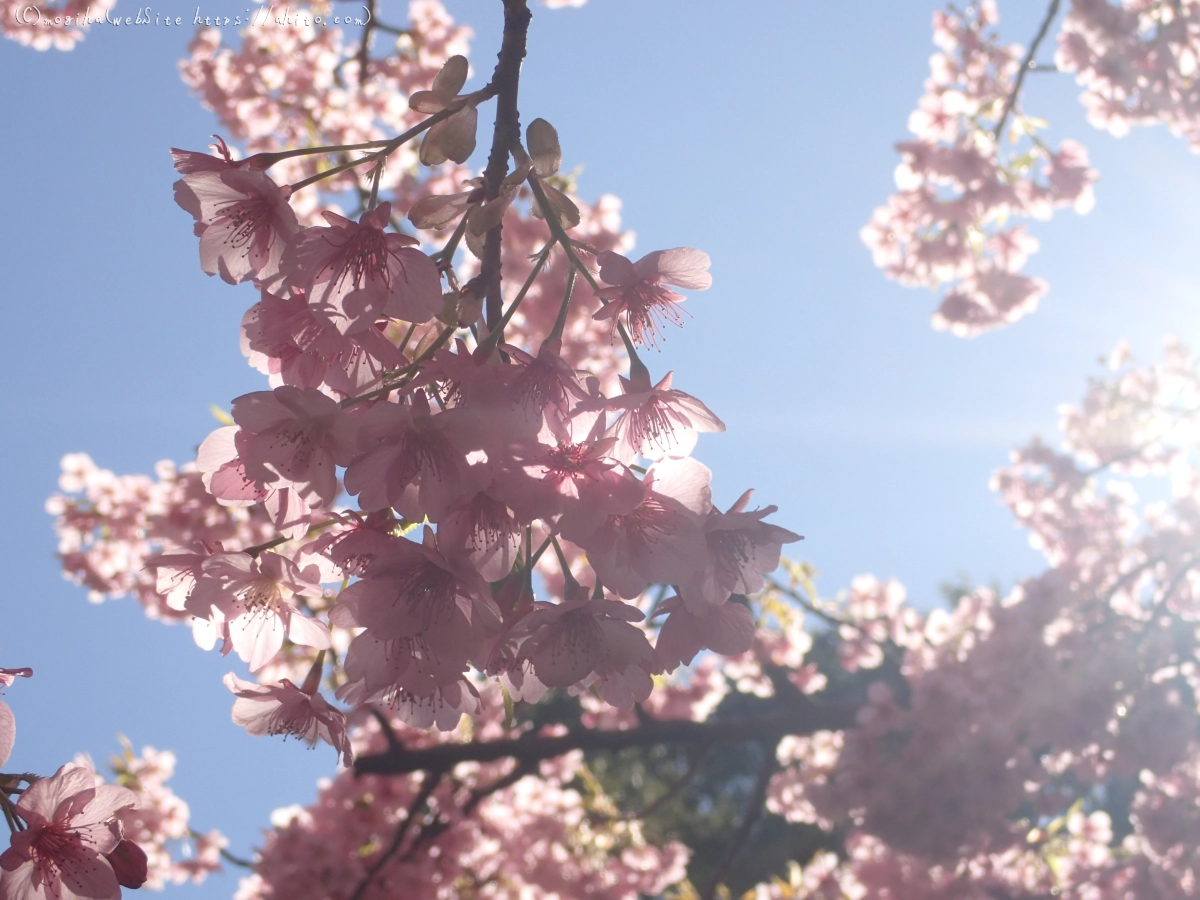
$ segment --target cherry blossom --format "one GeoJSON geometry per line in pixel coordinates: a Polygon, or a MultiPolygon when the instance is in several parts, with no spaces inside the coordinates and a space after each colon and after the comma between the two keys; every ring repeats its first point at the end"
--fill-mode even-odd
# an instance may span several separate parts
{"type": "Polygon", "coordinates": [[[7,762],[15,742],[16,733],[15,718],[9,706],[0,700],[0,766],[7,762]]]}
{"type": "Polygon", "coordinates": [[[138,800],[137,805],[120,810],[116,816],[124,832],[123,848],[117,862],[109,855],[120,880],[122,873],[117,869],[122,861],[127,865],[144,866],[144,880],[147,887],[158,889],[169,883],[202,882],[208,875],[221,870],[220,851],[228,845],[227,839],[218,831],[199,834],[190,829],[190,807],[166,784],[173,776],[177,760],[173,753],[145,746],[137,755],[127,743],[121,755],[113,758],[111,765],[113,773],[120,785],[134,792],[138,800]],[[137,857],[137,851],[144,855],[144,862],[137,857]]]}
{"type": "Polygon", "coordinates": [[[0,886],[9,900],[49,897],[71,900],[78,897],[109,900],[121,897],[120,884],[108,857],[121,843],[121,828],[113,819],[119,811],[137,803],[137,796],[127,788],[95,784],[95,774],[90,765],[66,764],[50,777],[37,780],[25,790],[16,806],[16,811],[28,827],[13,834],[11,846],[0,856],[0,886]]]}
{"type": "Polygon", "coordinates": [[[732,593],[752,593],[762,588],[764,574],[774,571],[778,566],[783,544],[799,541],[803,538],[783,528],[763,521],[765,517],[777,511],[774,506],[746,511],[752,492],[747,490],[724,514],[711,507],[703,524],[703,529],[708,551],[704,568],[693,572],[680,586],[681,598],[694,610],[721,604],[732,593]]]}
{"type": "Polygon", "coordinates": [[[233,284],[256,278],[267,284],[279,280],[283,250],[299,231],[299,225],[283,191],[265,174],[253,168],[240,167],[214,171],[201,171],[185,175],[175,186],[176,202],[195,217],[200,241],[201,269],[210,275],[219,274],[224,281],[233,284]]]}
{"type": "Polygon", "coordinates": [[[281,648],[285,637],[294,643],[325,650],[331,645],[328,630],[324,624],[301,614],[295,597],[309,591],[318,591],[316,567],[299,568],[290,559],[268,551],[256,559],[245,553],[218,553],[206,559],[201,566],[201,574],[186,601],[184,608],[196,618],[213,622],[224,641],[223,654],[232,649],[255,671],[266,665],[281,648]]]}
{"type": "Polygon", "coordinates": [[[238,698],[234,704],[232,716],[235,724],[242,726],[252,735],[294,735],[313,747],[319,738],[334,747],[345,765],[350,765],[353,757],[346,731],[344,715],[328,704],[316,690],[316,685],[298,687],[286,679],[273,686],[262,686],[245,681],[230,673],[224,679],[225,684],[238,698]]]}
{"type": "Polygon", "coordinates": [[[265,489],[291,488],[302,501],[311,506],[329,506],[337,493],[335,467],[349,461],[355,438],[353,428],[334,401],[313,388],[303,389],[285,385],[268,392],[254,392],[233,400],[232,417],[241,430],[234,435],[234,442],[247,477],[265,489]]]}
{"type": "Polygon", "coordinates": [[[105,24],[116,0],[100,0],[94,3],[87,0],[71,0],[52,6],[31,7],[16,0],[4,0],[0,5],[0,30],[7,38],[40,51],[52,48],[63,51],[73,50],[93,24],[105,24]]]}
{"type": "Polygon", "coordinates": [[[426,322],[442,307],[437,268],[426,255],[413,248],[416,239],[383,231],[390,217],[390,203],[386,202],[363,214],[358,224],[329,211],[323,214],[329,226],[305,228],[289,246],[283,260],[283,270],[289,285],[305,291],[315,314],[334,325],[342,334],[364,331],[383,315],[415,322],[426,322]]]}
{"type": "Polygon", "coordinates": [[[600,291],[600,297],[609,303],[595,315],[597,319],[612,318],[615,331],[617,317],[623,313],[633,343],[656,346],[664,322],[682,325],[682,317],[677,305],[684,297],[670,290],[667,285],[694,290],[708,289],[712,281],[708,271],[710,261],[706,253],[686,247],[649,253],[635,263],[614,251],[604,251],[597,256],[601,279],[611,286],[600,291]]]}
{"type": "Polygon", "coordinates": [[[1047,289],[1046,283],[1019,272],[1038,243],[1014,217],[1049,218],[1055,208],[1071,204],[1080,214],[1089,211],[1093,202],[1091,185],[1098,175],[1088,167],[1087,151],[1075,141],[1063,141],[1058,150],[1050,149],[1016,102],[1023,47],[1000,44],[993,30],[999,20],[996,2],[985,0],[963,12],[936,12],[932,24],[939,51],[931,59],[931,74],[922,97],[907,126],[916,139],[896,145],[902,159],[895,176],[898,192],[876,211],[860,234],[885,274],[903,284],[948,288],[932,325],[966,337],[1011,323],[1034,310],[1047,289]],[[1009,134],[1020,142],[1009,150],[1009,134]]]}
{"type": "Polygon", "coordinates": [[[651,386],[648,373],[639,378],[636,374],[629,379],[621,378],[623,394],[608,401],[609,408],[624,411],[611,428],[610,434],[619,438],[618,453],[622,458],[640,456],[652,459],[689,457],[697,442],[698,432],[723,432],[726,426],[698,399],[672,388],[673,373],[669,372],[659,382],[651,386]]]}

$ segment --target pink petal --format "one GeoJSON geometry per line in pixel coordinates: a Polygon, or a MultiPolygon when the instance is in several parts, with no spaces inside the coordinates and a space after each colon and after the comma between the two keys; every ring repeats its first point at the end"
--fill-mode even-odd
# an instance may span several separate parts
{"type": "Polygon", "coordinates": [[[22,814],[28,819],[27,813],[39,816],[42,823],[66,817],[84,806],[95,794],[95,780],[93,771],[88,767],[65,763],[52,777],[38,780],[26,790],[18,804],[22,814]],[[73,801],[77,810],[69,810],[73,801]]]}
{"type": "Polygon", "coordinates": [[[293,643],[318,649],[328,649],[330,645],[330,635],[326,626],[322,623],[308,617],[298,614],[292,614],[287,629],[288,637],[293,643]]]}
{"type": "Polygon", "coordinates": [[[4,765],[8,759],[15,741],[15,718],[9,707],[4,702],[0,700],[0,766],[4,765]]]}
{"type": "Polygon", "coordinates": [[[229,632],[234,648],[242,659],[248,663],[251,672],[257,671],[269,662],[281,649],[285,635],[285,627],[279,615],[274,612],[259,612],[261,613],[239,615],[229,623],[229,632]]]}
{"type": "Polygon", "coordinates": [[[687,289],[700,290],[709,288],[713,282],[709,274],[710,258],[706,253],[692,248],[681,247],[668,250],[652,252],[638,262],[636,266],[639,275],[644,278],[652,273],[656,273],[658,281],[687,289]]]}
{"type": "MultiPolygon", "coordinates": [[[[72,825],[78,828],[95,824],[105,823],[115,815],[118,810],[138,805],[138,797],[132,790],[115,785],[101,785],[95,789],[95,795],[80,814],[72,820],[72,825]]],[[[109,852],[98,848],[99,852],[109,852]]]]}
{"type": "Polygon", "coordinates": [[[607,284],[623,287],[630,286],[637,280],[634,265],[629,259],[612,251],[604,251],[597,255],[596,259],[600,266],[600,276],[607,284]]]}

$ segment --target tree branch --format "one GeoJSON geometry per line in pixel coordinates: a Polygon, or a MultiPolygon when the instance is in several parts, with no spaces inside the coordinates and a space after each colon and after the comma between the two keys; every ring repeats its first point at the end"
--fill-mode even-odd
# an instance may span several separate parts
{"type": "Polygon", "coordinates": [[[405,819],[399,823],[391,843],[387,849],[371,867],[348,900],[360,900],[367,889],[380,871],[397,852],[402,844],[416,816],[425,805],[434,791],[440,783],[445,769],[432,769],[426,773],[419,791],[410,805],[405,819]]]}
{"type": "Polygon", "coordinates": [[[443,770],[462,762],[488,762],[512,757],[526,764],[554,758],[575,750],[591,751],[614,750],[637,746],[738,743],[776,741],[787,735],[808,735],[821,730],[840,730],[854,725],[856,708],[845,704],[818,706],[806,697],[799,697],[783,711],[766,715],[695,722],[688,720],[652,721],[638,727],[624,730],[581,730],[558,736],[528,736],[496,741],[444,744],[412,749],[401,748],[359,758],[355,764],[356,774],[397,774],[443,770]]]}
{"type": "Polygon", "coordinates": [[[1041,43],[1045,39],[1050,26],[1058,11],[1061,0],[1051,0],[1046,14],[1022,62],[1012,91],[1007,99],[1002,113],[992,134],[993,140],[999,141],[1006,123],[1015,105],[1022,87],[1025,77],[1031,69],[1034,57],[1041,43]]]}
{"type": "Polygon", "coordinates": [[[777,764],[772,747],[763,745],[765,757],[744,813],[743,819],[724,856],[714,871],[706,890],[701,895],[702,900],[712,900],[716,895],[717,888],[722,884],[735,863],[763,812],[771,777],[777,769],[777,764]]]}
{"type": "MultiPolygon", "coordinates": [[[[501,183],[508,173],[508,159],[510,148],[520,137],[520,119],[518,105],[518,95],[521,64],[526,54],[527,36],[532,15],[525,0],[503,0],[505,13],[502,44],[491,82],[497,93],[496,117],[490,154],[484,173],[485,199],[494,199],[500,196],[501,183]]],[[[485,287],[486,322],[490,330],[500,322],[502,308],[501,273],[501,249],[502,223],[498,223],[486,233],[481,269],[485,287]]]]}

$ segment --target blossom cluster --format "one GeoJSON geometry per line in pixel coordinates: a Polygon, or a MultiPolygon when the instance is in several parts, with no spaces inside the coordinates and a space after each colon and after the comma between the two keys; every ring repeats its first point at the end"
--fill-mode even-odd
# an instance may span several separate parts
{"type": "Polygon", "coordinates": [[[116,784],[133,792],[137,799],[136,805],[118,811],[116,818],[122,827],[125,837],[138,845],[147,857],[146,888],[159,889],[167,884],[198,883],[221,868],[220,854],[229,842],[219,831],[214,830],[201,834],[189,827],[190,813],[187,803],[177,796],[166,783],[173,776],[176,762],[175,753],[145,746],[137,756],[127,744],[121,755],[113,758],[111,766],[116,784]]]}
{"type": "Polygon", "coordinates": [[[710,470],[690,457],[699,433],[725,428],[702,401],[676,388],[672,372],[653,379],[637,349],[658,344],[665,324],[681,324],[681,291],[709,287],[708,255],[684,246],[629,259],[614,198],[587,205],[559,172],[563,155],[555,128],[536,118],[511,150],[513,170],[492,186],[463,167],[476,142],[477,107],[500,88],[467,92],[466,35],[434,0],[418,0],[395,54],[379,60],[343,43],[342,33],[294,26],[247,32],[238,50],[221,46],[214,30],[199,33],[183,76],[251,152],[240,158],[219,138],[213,154],[174,149],[176,202],[193,217],[203,272],[258,292],[242,323],[242,350],[271,386],[234,399],[227,423],[203,440],[194,466],[162,467],[159,480],[113,477],[80,455],[64,460],[64,495],[53,498],[66,572],[102,594],[136,591],[153,613],[191,621],[198,644],[243,658],[261,685],[228,676],[236,721],[255,734],[289,734],[333,744],[345,763],[353,758],[344,713],[321,696],[323,686],[352,708],[383,705],[411,726],[454,729],[463,713],[481,713],[480,679],[491,678],[515,701],[536,701],[551,687],[593,693],[620,710],[649,698],[655,678],[709,650],[737,655],[750,647],[755,629],[749,610],[728,598],[757,590],[795,534],[763,520],[775,507],[752,508],[748,490],[726,511],[713,506],[710,470]],[[359,211],[345,215],[346,190],[357,193],[359,211]],[[326,144],[289,150],[315,134],[326,144]]]}
{"type": "MultiPolygon", "coordinates": [[[[201,835],[188,829],[189,807],[165,785],[174,772],[175,756],[146,747],[139,757],[126,745],[124,754],[112,762],[117,785],[107,785],[86,755],[81,755],[49,777],[0,773],[0,808],[12,832],[11,845],[0,856],[0,896],[7,900],[38,900],[42,898],[119,900],[122,888],[161,887],[168,882],[201,881],[220,868],[220,853],[228,842],[217,830],[201,835]]],[[[8,761],[16,736],[15,719],[8,705],[0,701],[0,768],[8,761]]],[[[15,677],[32,677],[31,668],[0,669],[0,687],[11,685],[15,677]]]]}
{"type": "Polygon", "coordinates": [[[1016,83],[1024,50],[1018,45],[1001,46],[993,30],[999,19],[994,0],[982,0],[963,13],[938,11],[933,17],[934,40],[940,49],[931,59],[931,75],[908,125],[915,139],[895,145],[903,160],[896,170],[897,193],[876,210],[860,234],[886,275],[910,286],[947,287],[932,324],[964,337],[1012,322],[1034,310],[1047,285],[1020,271],[1038,245],[1021,219],[1048,219],[1056,208],[1068,205],[1086,213],[1093,204],[1092,185],[1096,178],[1082,145],[1066,140],[1054,151],[1037,134],[1038,123],[1016,105],[1016,83]]]}
{"type": "Polygon", "coordinates": [[[1192,0],[1127,0],[1114,4],[1100,0],[1074,0],[1059,36],[1055,62],[1060,70],[1075,73],[1077,81],[1085,89],[1081,97],[1091,124],[1121,137],[1134,125],[1165,123],[1175,135],[1185,138],[1193,151],[1200,150],[1200,90],[1196,80],[1200,51],[1200,4],[1192,0]]]}
{"type": "Polygon", "coordinates": [[[49,498],[46,511],[55,516],[59,555],[65,576],[88,589],[92,602],[133,594],[152,618],[179,619],[188,615],[156,589],[156,577],[145,566],[156,553],[196,541],[215,547],[223,542],[250,546],[275,534],[264,511],[221,506],[205,489],[201,475],[191,463],[181,467],[165,461],[156,466],[156,480],[144,475],[122,476],[96,466],[88,455],[80,453],[63,457],[59,487],[62,492],[49,498]]]}
{"type": "MultiPolygon", "coordinates": [[[[93,25],[115,23],[110,14],[116,0],[64,0],[60,3],[31,5],[23,0],[0,0],[0,35],[40,51],[52,48],[63,51],[72,50],[93,25]]],[[[118,18],[115,24],[121,24],[118,18]]]]}
{"type": "MultiPolygon", "coordinates": [[[[521,771],[512,760],[489,763],[462,763],[425,795],[432,774],[354,777],[349,770],[322,784],[314,805],[278,810],[252,876],[242,880],[237,900],[345,897],[381,898],[399,894],[416,899],[482,895],[496,900],[584,895],[613,900],[656,895],[683,878],[688,849],[673,841],[659,848],[645,840],[636,822],[607,814],[602,797],[584,795],[576,786],[585,765],[579,752],[521,771]]],[[[491,696],[468,734],[475,740],[490,740],[509,733],[502,722],[504,707],[491,696]]],[[[413,729],[393,716],[387,725],[406,746],[418,747],[463,740],[462,730],[433,734],[413,729]]],[[[376,722],[356,730],[355,752],[363,756],[387,748],[376,722]]]]}
{"type": "Polygon", "coordinates": [[[1051,567],[1005,594],[981,587],[963,595],[952,609],[916,614],[894,586],[860,578],[838,609],[845,648],[854,650],[853,668],[896,666],[899,677],[871,682],[854,728],[783,739],[777,751],[782,770],[772,781],[767,805],[777,814],[824,828],[850,827],[845,859],[819,855],[784,879],[759,886],[758,897],[903,896],[973,898],[1051,894],[1078,898],[1187,897],[1194,891],[1197,734],[1197,645],[1196,488],[1200,379],[1194,358],[1176,341],[1168,341],[1164,363],[1134,367],[1124,344],[1110,357],[1111,376],[1093,381],[1081,406],[1063,408],[1064,451],[1055,452],[1038,443],[1014,453],[1013,465],[996,474],[994,485],[1051,567]],[[1142,504],[1129,478],[1166,480],[1170,501],[1142,504]]]}

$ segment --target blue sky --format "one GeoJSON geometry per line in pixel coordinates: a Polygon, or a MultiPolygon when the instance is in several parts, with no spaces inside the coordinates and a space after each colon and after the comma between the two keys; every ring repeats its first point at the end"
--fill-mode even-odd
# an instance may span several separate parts
{"type": "MultiPolygon", "coordinates": [[[[713,0],[595,0],[581,9],[536,10],[521,92],[523,117],[551,120],[562,137],[565,171],[582,165],[581,194],[617,193],[641,251],[691,244],[711,254],[714,287],[687,300],[692,317],[648,362],[656,375],[674,368],[677,386],[703,399],[728,424],[727,434],[703,436],[696,455],[714,470],[717,500],[727,505],[748,487],[780,509],[773,520],[807,537],[796,553],[819,567],[821,591],[830,596],[863,571],[903,580],[917,605],[937,603],[937,584],[961,573],[1010,586],[1042,565],[986,485],[1011,448],[1037,433],[1056,442],[1056,406],[1078,398],[1099,357],[1126,336],[1141,359],[1155,359],[1167,331],[1195,344],[1200,335],[1194,210],[1200,207],[1200,161],[1162,128],[1144,129],[1118,141],[1087,126],[1069,77],[1031,76],[1025,106],[1051,122],[1050,138],[1078,138],[1101,173],[1096,210],[1084,218],[1067,211],[1031,228],[1043,245],[1026,268],[1052,285],[1038,313],[1005,331],[967,342],[929,329],[934,297],[884,280],[857,233],[893,187],[894,149],[928,72],[932,4],[765,1],[733,7],[713,0]]],[[[116,734],[179,753],[176,789],[191,805],[196,828],[221,828],[246,855],[273,807],[311,800],[316,778],[332,773],[333,751],[249,738],[227,721],[232,698],[219,681],[231,662],[196,649],[187,630],[148,623],[132,600],[90,606],[83,591],[60,579],[44,498],[54,490],[61,455],[81,450],[118,473],[149,472],[158,459],[188,460],[213,423],[208,407],[264,385],[237,350],[238,322],[254,295],[202,275],[188,217],[172,201],[169,146],[203,149],[218,126],[179,81],[175,67],[192,29],[117,28],[97,27],[73,53],[39,52],[0,41],[3,137],[0,147],[0,262],[5,273],[1,416],[5,425],[1,556],[11,586],[0,604],[0,665],[33,665],[37,675],[6,692],[18,719],[18,743],[10,767],[48,773],[82,749],[101,761],[118,749],[116,734]]],[[[499,2],[453,0],[451,13],[475,27],[476,84],[485,79],[498,44],[499,2]]],[[[1003,35],[1023,43],[1035,32],[1042,4],[1001,4],[1003,35]]],[[[232,895],[233,876],[182,890],[199,899],[232,895]]],[[[202,0],[202,14],[237,13],[245,2],[202,0]]],[[[197,5],[164,0],[154,11],[192,16],[197,5]]]]}

